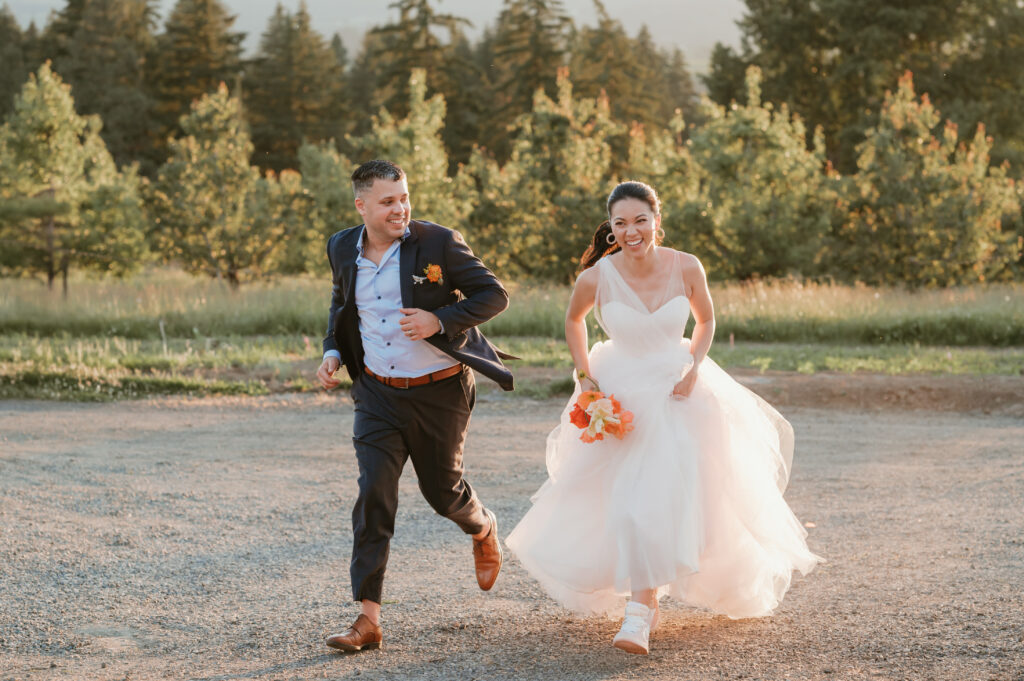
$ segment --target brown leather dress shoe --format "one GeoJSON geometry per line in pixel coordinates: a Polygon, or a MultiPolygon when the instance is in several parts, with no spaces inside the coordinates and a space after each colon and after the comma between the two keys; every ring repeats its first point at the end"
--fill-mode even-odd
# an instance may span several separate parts
{"type": "Polygon", "coordinates": [[[491,522],[490,532],[481,540],[473,539],[473,549],[476,575],[480,588],[485,591],[490,590],[496,580],[503,561],[502,551],[498,540],[496,516],[488,509],[486,512],[491,522]]]}
{"type": "Polygon", "coordinates": [[[361,614],[348,630],[341,634],[331,635],[325,639],[325,644],[329,647],[348,652],[356,652],[369,649],[378,649],[382,647],[382,629],[379,625],[373,624],[369,618],[361,614]]]}

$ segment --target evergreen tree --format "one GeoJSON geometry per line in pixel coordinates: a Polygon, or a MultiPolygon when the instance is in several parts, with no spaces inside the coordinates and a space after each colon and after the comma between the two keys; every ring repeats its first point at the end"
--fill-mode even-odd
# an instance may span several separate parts
{"type": "Polygon", "coordinates": [[[190,105],[204,95],[216,91],[220,83],[235,84],[242,72],[241,45],[245,34],[231,31],[235,19],[220,0],[177,0],[165,23],[164,32],[157,37],[152,55],[149,61],[149,80],[154,107],[153,136],[150,154],[150,167],[161,164],[167,159],[169,138],[179,134],[178,121],[190,111],[190,105]]]}
{"type": "Polygon", "coordinates": [[[479,94],[486,91],[484,69],[478,62],[478,54],[466,36],[459,34],[451,47],[452,58],[449,82],[443,92],[448,106],[448,113],[442,135],[449,157],[449,174],[456,174],[458,166],[468,161],[474,148],[479,142],[483,128],[487,122],[487,103],[479,94]]]}
{"type": "Polygon", "coordinates": [[[342,74],[335,52],[319,33],[312,29],[310,17],[304,2],[300,2],[299,9],[292,15],[279,4],[261,40],[260,52],[248,71],[246,79],[246,107],[251,123],[257,165],[276,170],[298,167],[297,152],[304,140],[317,141],[330,138],[337,133],[338,119],[336,109],[342,74]]]}
{"type": "Polygon", "coordinates": [[[55,62],[68,55],[70,43],[82,20],[89,0],[65,0],[65,6],[59,10],[52,12],[40,38],[42,54],[44,58],[55,62]]]}
{"type": "Polygon", "coordinates": [[[440,133],[444,126],[446,109],[444,98],[439,93],[427,99],[426,73],[421,69],[413,69],[408,85],[408,115],[399,121],[386,108],[373,118],[371,131],[364,136],[347,140],[361,159],[376,157],[389,159],[400,165],[409,176],[414,215],[459,230],[470,210],[474,199],[471,187],[464,177],[451,178],[448,174],[448,158],[440,133]]]}
{"type": "Polygon", "coordinates": [[[937,102],[941,103],[943,113],[965,130],[973,130],[981,123],[994,139],[991,155],[994,165],[1009,160],[1011,173],[1018,177],[1024,176],[1024,118],[1019,114],[1024,108],[1024,29],[1024,7],[1014,2],[993,2],[989,19],[970,35],[971,49],[941,74],[935,74],[924,84],[937,102]]]}
{"type": "Polygon", "coordinates": [[[7,4],[0,6],[0,64],[4,65],[0,73],[0,123],[12,108],[14,99],[20,90],[30,71],[25,50],[25,38],[16,19],[7,4]]]}
{"type": "Polygon", "coordinates": [[[605,219],[602,197],[606,196],[612,183],[610,138],[621,133],[620,126],[612,120],[607,98],[575,98],[566,68],[558,73],[558,99],[549,98],[541,89],[537,91],[532,112],[521,116],[517,122],[511,156],[503,166],[478,151],[467,166],[466,173],[474,179],[479,190],[469,221],[471,242],[498,271],[507,276],[536,278],[562,282],[570,282],[581,254],[597,225],[605,219]]]}
{"type": "Polygon", "coordinates": [[[248,164],[253,149],[238,99],[230,96],[226,85],[221,84],[216,92],[205,96],[193,105],[192,112],[179,123],[185,135],[171,142],[171,158],[160,168],[150,199],[154,220],[154,241],[157,249],[168,261],[177,261],[188,271],[217,278],[236,288],[245,280],[262,276],[273,270],[288,235],[288,225],[281,221],[265,218],[276,188],[266,184],[275,182],[275,177],[261,178],[258,169],[248,164]]]}
{"type": "Polygon", "coordinates": [[[0,129],[0,203],[15,206],[0,224],[0,242],[4,255],[0,262],[6,273],[45,275],[50,288],[58,275],[62,277],[65,297],[68,290],[68,271],[73,267],[120,274],[138,267],[145,252],[142,208],[138,193],[139,183],[134,167],[119,173],[99,134],[101,124],[97,116],[78,116],[69,89],[46,63],[27,82],[15,100],[13,111],[0,129]]]}
{"type": "Polygon", "coordinates": [[[332,144],[304,144],[298,151],[301,180],[302,196],[308,199],[301,217],[301,225],[295,235],[288,241],[285,259],[287,271],[325,273],[329,265],[324,255],[326,238],[338,231],[358,224],[363,221],[355,209],[350,177],[355,165],[337,151],[332,144]]]}
{"type": "Polygon", "coordinates": [[[1020,243],[1010,227],[1021,216],[1015,183],[1007,177],[1005,168],[990,168],[989,153],[992,143],[980,125],[972,140],[959,142],[956,123],[947,122],[939,138],[931,133],[941,124],[940,114],[925,95],[917,99],[909,71],[900,81],[898,91],[887,94],[878,125],[870,129],[858,150],[858,173],[851,179],[850,214],[847,222],[834,235],[829,255],[835,272],[871,284],[907,284],[911,286],[951,286],[1008,277],[1020,254],[1020,243]]]}
{"type": "Polygon", "coordinates": [[[368,44],[374,46],[373,54],[368,55],[379,75],[375,85],[378,95],[375,103],[386,108],[394,117],[403,117],[408,113],[406,87],[413,69],[420,68],[426,72],[427,95],[442,94],[446,100],[448,124],[442,134],[450,153],[454,155],[452,167],[467,159],[477,135],[482,111],[480,93],[483,77],[473,58],[472,48],[462,30],[472,24],[466,19],[436,11],[430,0],[400,0],[389,5],[399,13],[397,21],[373,29],[376,38],[368,44]]]}
{"type": "Polygon", "coordinates": [[[428,92],[447,94],[454,89],[452,68],[453,54],[450,46],[461,36],[461,28],[472,25],[468,20],[448,14],[437,13],[429,0],[398,0],[388,6],[398,11],[399,16],[397,22],[374,28],[373,32],[383,39],[376,42],[377,49],[371,57],[380,65],[381,75],[379,86],[388,90],[390,96],[381,103],[394,115],[400,117],[407,113],[407,98],[405,86],[414,67],[425,70],[428,92]]]}
{"type": "Polygon", "coordinates": [[[568,62],[570,33],[572,25],[561,0],[505,0],[505,5],[499,16],[493,34],[492,52],[494,57],[486,72],[489,85],[490,110],[486,113],[489,124],[483,135],[483,144],[500,160],[504,160],[511,151],[509,129],[519,116],[531,111],[534,95],[537,89],[543,89],[548,96],[556,96],[557,70],[568,62]]]}
{"type": "Polygon", "coordinates": [[[693,77],[688,68],[684,54],[680,49],[676,48],[667,56],[662,71],[664,85],[663,96],[659,99],[661,106],[661,113],[659,117],[659,123],[663,125],[674,116],[677,111],[690,123],[697,123],[700,117],[700,111],[698,105],[699,99],[693,77]]]}
{"type": "MultiPolygon", "coordinates": [[[[388,64],[376,59],[377,55],[399,50],[400,48],[393,36],[370,31],[364,35],[360,50],[350,68],[346,79],[352,110],[361,112],[378,110],[388,101],[393,99],[399,91],[397,83],[386,83],[384,76],[388,64]]],[[[358,136],[365,134],[370,130],[371,120],[369,116],[352,116],[350,134],[358,136]]]]}
{"type": "MultiPolygon", "coordinates": [[[[891,3],[884,0],[823,0],[811,3],[800,0],[746,0],[748,11],[740,23],[743,35],[740,53],[726,49],[716,50],[712,72],[706,81],[709,90],[723,105],[736,96],[737,71],[755,63],[765,72],[765,98],[771,101],[787,103],[812,125],[823,125],[830,159],[845,173],[856,169],[857,147],[867,129],[875,124],[886,92],[906,69],[915,73],[923,90],[937,94],[947,87],[949,75],[963,65],[972,74],[965,80],[962,73],[957,82],[986,77],[983,71],[970,68],[984,50],[985,39],[1000,35],[998,28],[1020,22],[1024,9],[1019,3],[1002,0],[936,0],[925,3],[891,3]]],[[[1019,64],[1021,49],[1018,35],[1003,35],[993,42],[1010,49],[1010,55],[996,48],[995,54],[1019,56],[1009,64],[1019,64]]],[[[1009,65],[999,69],[1004,73],[1015,70],[1009,65]]],[[[1012,100],[1018,110],[1022,99],[1012,100]]]]}
{"type": "MultiPolygon", "coordinates": [[[[654,65],[643,62],[634,49],[634,42],[620,22],[611,18],[599,0],[593,0],[599,21],[596,27],[584,27],[574,32],[570,62],[570,70],[575,90],[579,96],[594,98],[604,95],[609,99],[613,117],[620,121],[650,124],[660,112],[658,101],[661,96],[655,77],[654,65]]],[[[659,126],[667,123],[667,119],[658,121],[659,126]]]]}
{"type": "Polygon", "coordinates": [[[136,160],[148,151],[151,109],[152,105],[144,86],[144,70],[147,53],[151,50],[156,19],[156,0],[89,0],[82,9],[60,56],[56,57],[54,67],[73,88],[79,113],[99,115],[104,124],[102,137],[115,160],[120,166],[136,160]]]}
{"type": "Polygon", "coordinates": [[[783,105],[777,109],[761,101],[761,72],[752,66],[747,73],[747,103],[726,108],[706,101],[705,125],[691,130],[688,147],[698,171],[699,184],[696,197],[684,204],[673,227],[682,227],[681,239],[699,255],[715,278],[747,279],[755,276],[776,277],[794,274],[816,274],[814,267],[831,224],[832,208],[836,202],[838,188],[833,177],[827,174],[824,145],[819,132],[808,146],[805,125],[783,105]]]}
{"type": "Polygon", "coordinates": [[[338,68],[343,72],[347,70],[349,63],[348,52],[340,35],[336,32],[332,37],[330,43],[331,50],[334,54],[338,68]]]}

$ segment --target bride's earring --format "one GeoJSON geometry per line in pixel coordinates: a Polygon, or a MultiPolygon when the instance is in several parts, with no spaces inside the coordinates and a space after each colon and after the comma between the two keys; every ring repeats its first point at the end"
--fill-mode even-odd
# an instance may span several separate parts
{"type": "Polygon", "coordinates": [[[616,242],[616,238],[614,234],[610,232],[606,237],[606,242],[610,247],[610,245],[614,245],[616,242]]]}
{"type": "Polygon", "coordinates": [[[659,226],[655,231],[656,238],[660,242],[664,241],[665,237],[665,233],[664,229],[659,226]]]}

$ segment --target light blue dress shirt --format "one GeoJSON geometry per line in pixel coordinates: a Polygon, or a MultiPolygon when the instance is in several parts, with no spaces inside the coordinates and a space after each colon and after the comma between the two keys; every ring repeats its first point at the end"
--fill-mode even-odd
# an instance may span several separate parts
{"type": "MultiPolygon", "coordinates": [[[[377,265],[363,255],[364,226],[357,244],[355,300],[359,318],[359,329],[363,344],[365,365],[377,375],[402,378],[420,376],[456,365],[457,361],[423,340],[409,340],[402,331],[399,323],[403,315],[399,310],[403,307],[401,296],[399,254],[401,242],[411,234],[408,228],[402,238],[393,242],[377,265]]],[[[338,350],[328,350],[323,357],[333,356],[341,360],[338,350]]]]}

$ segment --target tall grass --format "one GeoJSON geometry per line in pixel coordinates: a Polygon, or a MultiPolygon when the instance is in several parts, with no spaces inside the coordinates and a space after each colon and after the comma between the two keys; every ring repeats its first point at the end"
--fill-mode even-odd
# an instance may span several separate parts
{"type": "MultiPolygon", "coordinates": [[[[136,339],[191,338],[296,334],[308,335],[316,346],[325,329],[331,283],[320,279],[292,278],[245,286],[235,293],[222,283],[159,269],[126,281],[73,278],[67,302],[35,281],[0,280],[0,334],[18,333],[41,337],[68,336],[115,336],[136,339]]],[[[719,339],[765,342],[852,344],[916,343],[923,345],[977,346],[1024,346],[1024,284],[1010,284],[911,292],[902,290],[788,282],[712,285],[719,339]]],[[[489,335],[561,338],[570,288],[563,286],[510,284],[510,309],[482,327],[489,335]]]]}

